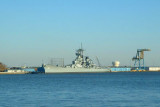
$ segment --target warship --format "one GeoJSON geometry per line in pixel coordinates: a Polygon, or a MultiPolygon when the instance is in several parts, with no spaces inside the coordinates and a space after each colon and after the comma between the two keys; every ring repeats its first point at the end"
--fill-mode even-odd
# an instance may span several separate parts
{"type": "Polygon", "coordinates": [[[76,58],[73,62],[72,60],[72,64],[65,66],[54,66],[49,64],[47,65],[43,65],[44,67],[45,73],[93,73],[106,72],[110,72],[110,70],[106,68],[102,68],[93,63],[93,62],[88,56],[84,56],[83,53],[84,51],[81,45],[81,48],[77,50],[76,51],[76,58]]]}

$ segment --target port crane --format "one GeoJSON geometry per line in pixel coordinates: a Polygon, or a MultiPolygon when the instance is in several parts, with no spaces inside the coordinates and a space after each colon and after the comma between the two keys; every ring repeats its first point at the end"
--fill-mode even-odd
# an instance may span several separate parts
{"type": "Polygon", "coordinates": [[[101,67],[101,65],[97,56],[96,55],[96,59],[98,63],[98,66],[101,67]]]}
{"type": "Polygon", "coordinates": [[[136,57],[135,55],[132,59],[132,61],[135,61],[134,65],[135,69],[137,66],[137,70],[144,70],[145,69],[144,62],[144,51],[151,51],[151,49],[137,49],[136,57]]]}

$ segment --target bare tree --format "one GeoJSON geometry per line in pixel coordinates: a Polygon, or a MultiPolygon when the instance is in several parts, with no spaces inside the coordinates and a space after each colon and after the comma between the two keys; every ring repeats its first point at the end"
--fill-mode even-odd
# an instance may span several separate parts
{"type": "Polygon", "coordinates": [[[0,62],[0,72],[5,72],[3,71],[7,70],[6,64],[5,66],[4,64],[0,62]]]}

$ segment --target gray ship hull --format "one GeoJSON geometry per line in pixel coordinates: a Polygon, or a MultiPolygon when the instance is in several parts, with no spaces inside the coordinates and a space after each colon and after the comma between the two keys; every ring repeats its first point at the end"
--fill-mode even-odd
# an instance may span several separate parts
{"type": "Polygon", "coordinates": [[[111,71],[107,69],[97,68],[78,68],[64,67],[59,67],[48,65],[47,65],[44,67],[45,71],[46,74],[51,73],[98,73],[109,72],[111,71]]]}

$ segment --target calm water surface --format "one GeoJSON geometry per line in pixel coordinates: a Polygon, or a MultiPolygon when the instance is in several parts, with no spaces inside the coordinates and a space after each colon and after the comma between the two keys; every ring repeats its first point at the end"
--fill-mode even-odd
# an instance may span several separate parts
{"type": "Polygon", "coordinates": [[[39,74],[17,75],[0,75],[0,106],[3,107],[160,107],[160,72],[123,72],[119,73],[106,73],[84,74],[39,74]]]}

